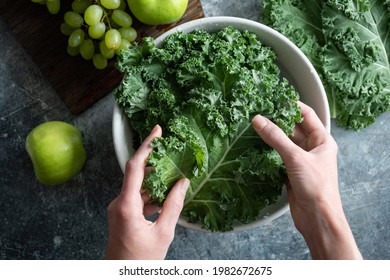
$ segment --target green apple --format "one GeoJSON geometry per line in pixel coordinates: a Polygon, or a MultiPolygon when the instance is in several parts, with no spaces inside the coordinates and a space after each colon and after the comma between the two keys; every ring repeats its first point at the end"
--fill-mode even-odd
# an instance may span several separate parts
{"type": "Polygon", "coordinates": [[[80,171],[84,164],[86,159],[86,153],[83,145],[82,136],[79,130],[75,127],[65,122],[57,121],[50,121],[39,125],[30,132],[26,138],[25,147],[32,161],[35,174],[38,180],[44,184],[51,185],[61,184],[71,179],[80,171]]]}
{"type": "Polygon", "coordinates": [[[179,20],[184,14],[187,8],[188,4],[188,0],[127,0],[130,9],[133,14],[137,19],[143,23],[151,25],[155,25],[168,24],[173,23],[179,20]]]}

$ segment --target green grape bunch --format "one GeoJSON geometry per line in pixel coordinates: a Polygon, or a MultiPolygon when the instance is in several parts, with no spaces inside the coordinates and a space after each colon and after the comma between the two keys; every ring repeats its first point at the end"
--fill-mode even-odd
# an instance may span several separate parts
{"type": "MultiPolygon", "coordinates": [[[[126,10],[127,6],[125,0],[74,0],[71,5],[71,10],[64,12],[64,20],[60,27],[61,32],[68,37],[67,51],[69,55],[74,56],[80,55],[84,60],[91,60],[96,69],[102,69],[106,68],[108,64],[108,60],[113,58],[120,53],[120,51],[129,47],[132,42],[136,40],[137,36],[137,31],[132,27],[133,19],[126,10]]],[[[47,6],[50,0],[43,1],[32,0],[34,2],[45,2],[47,6]]]]}

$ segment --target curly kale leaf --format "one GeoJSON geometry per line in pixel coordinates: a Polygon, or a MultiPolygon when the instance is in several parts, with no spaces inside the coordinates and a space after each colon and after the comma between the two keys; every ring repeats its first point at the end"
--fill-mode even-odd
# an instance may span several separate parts
{"type": "Polygon", "coordinates": [[[367,0],[354,1],[348,0],[329,0],[325,1],[315,0],[306,1],[298,0],[265,0],[263,21],[273,27],[293,41],[309,58],[320,75],[327,93],[332,117],[336,118],[339,125],[356,130],[360,130],[372,124],[380,114],[390,109],[390,16],[390,2],[386,0],[371,1],[367,0]]]}
{"type": "Polygon", "coordinates": [[[275,202],[281,194],[281,190],[286,177],[284,166],[278,154],[263,142],[256,134],[251,125],[251,120],[255,114],[261,113],[274,121],[288,134],[292,134],[295,123],[301,121],[300,109],[297,104],[298,94],[286,80],[280,78],[280,71],[276,63],[276,55],[271,49],[263,45],[254,34],[229,27],[215,33],[210,33],[200,30],[187,34],[179,32],[169,36],[161,47],[155,47],[151,39],[145,39],[142,46],[134,45],[127,51],[123,51],[118,61],[119,69],[124,70],[125,76],[121,84],[115,92],[115,98],[129,118],[132,128],[144,139],[156,123],[163,127],[163,138],[155,139],[153,143],[154,149],[147,162],[154,167],[152,173],[144,180],[144,185],[153,199],[158,202],[163,202],[173,185],[178,179],[185,177],[190,178],[191,186],[187,193],[183,213],[190,222],[200,222],[205,229],[212,231],[231,231],[235,225],[250,222],[256,219],[263,208],[275,202]]]}
{"type": "Polygon", "coordinates": [[[335,1],[327,1],[330,3],[323,7],[322,15],[324,31],[327,41],[323,54],[323,68],[327,81],[336,88],[339,107],[343,108],[343,113],[338,116],[338,123],[346,123],[355,129],[359,130],[373,123],[380,114],[390,109],[390,66],[389,62],[390,56],[390,12],[384,8],[384,1],[359,1],[346,1],[344,6],[336,5],[335,1]]]}

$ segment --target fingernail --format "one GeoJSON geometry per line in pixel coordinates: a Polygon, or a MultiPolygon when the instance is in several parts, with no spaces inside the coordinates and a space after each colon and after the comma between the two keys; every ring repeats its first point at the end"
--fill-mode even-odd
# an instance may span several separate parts
{"type": "Polygon", "coordinates": [[[252,120],[252,123],[255,129],[258,130],[262,130],[267,124],[268,123],[266,118],[260,115],[256,115],[252,120]]]}
{"type": "Polygon", "coordinates": [[[190,180],[187,178],[183,178],[182,180],[181,178],[181,183],[180,187],[181,191],[185,194],[187,191],[190,185],[190,180]]]}
{"type": "Polygon", "coordinates": [[[158,130],[159,126],[158,124],[156,125],[155,125],[151,132],[152,133],[156,132],[158,130]]]}

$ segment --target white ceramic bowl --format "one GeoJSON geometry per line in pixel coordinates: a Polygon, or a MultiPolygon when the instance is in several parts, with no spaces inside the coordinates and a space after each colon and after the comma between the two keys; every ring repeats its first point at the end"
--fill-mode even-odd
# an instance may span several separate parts
{"type": "MultiPolygon", "coordinates": [[[[256,34],[262,43],[271,47],[276,53],[278,57],[277,62],[282,72],[283,76],[287,78],[300,94],[300,99],[314,109],[328,131],[330,131],[330,118],[328,102],[322,83],[316,71],[308,59],[301,51],[298,47],[285,37],[276,31],[260,23],[240,18],[230,17],[211,17],[191,21],[178,26],[163,34],[155,40],[157,46],[161,44],[167,36],[178,31],[189,33],[197,29],[203,29],[209,32],[214,32],[228,26],[232,26],[242,31],[247,30],[256,34]]],[[[114,147],[119,164],[123,172],[127,161],[134,152],[131,140],[131,130],[127,118],[116,103],[115,104],[112,123],[114,147]]],[[[285,213],[289,208],[287,200],[287,194],[284,187],[284,190],[276,203],[262,210],[258,219],[251,223],[243,225],[238,225],[234,228],[234,232],[253,228],[269,222],[285,213]]],[[[188,223],[185,217],[181,217],[178,223],[183,226],[194,229],[201,230],[200,224],[188,223]]]]}

